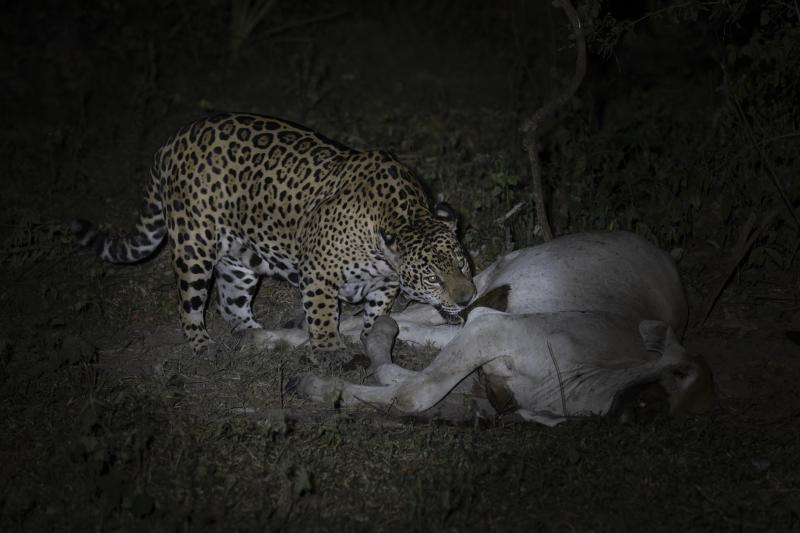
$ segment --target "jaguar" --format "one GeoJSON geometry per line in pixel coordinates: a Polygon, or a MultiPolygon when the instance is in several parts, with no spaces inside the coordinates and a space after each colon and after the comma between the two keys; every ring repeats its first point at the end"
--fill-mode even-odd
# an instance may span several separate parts
{"type": "Polygon", "coordinates": [[[218,311],[236,333],[263,328],[253,315],[252,302],[261,276],[280,278],[299,288],[312,351],[333,352],[343,348],[338,331],[340,301],[363,305],[363,336],[368,334],[376,318],[389,312],[398,295],[436,306],[445,315],[456,315],[476,294],[467,257],[457,238],[457,216],[445,202],[432,206],[412,170],[385,151],[358,151],[337,143],[308,128],[277,118],[245,113],[227,113],[197,120],[170,137],[155,153],[136,227],[122,235],[115,235],[82,218],[71,221],[71,229],[79,241],[109,263],[138,263],[154,254],[166,237],[178,288],[180,324],[195,354],[206,352],[214,345],[205,326],[205,308],[212,285],[216,286],[218,311]]]}

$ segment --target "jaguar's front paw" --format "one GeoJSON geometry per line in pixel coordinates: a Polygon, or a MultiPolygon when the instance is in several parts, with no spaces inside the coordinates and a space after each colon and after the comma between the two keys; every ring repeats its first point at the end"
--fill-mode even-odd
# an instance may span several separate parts
{"type": "Polygon", "coordinates": [[[205,341],[205,342],[198,346],[192,346],[193,352],[196,358],[206,360],[211,360],[216,358],[220,351],[220,346],[215,342],[209,339],[205,341]]]}

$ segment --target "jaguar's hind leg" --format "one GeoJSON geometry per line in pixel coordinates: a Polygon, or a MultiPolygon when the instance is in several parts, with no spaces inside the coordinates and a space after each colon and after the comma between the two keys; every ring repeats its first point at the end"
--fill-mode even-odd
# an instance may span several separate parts
{"type": "Polygon", "coordinates": [[[173,266],[176,272],[180,302],[179,310],[181,323],[185,335],[195,354],[205,353],[213,343],[205,327],[204,318],[204,309],[213,270],[211,259],[196,261],[197,255],[196,249],[188,245],[176,247],[173,256],[173,266]]]}
{"type": "Polygon", "coordinates": [[[236,332],[251,329],[259,329],[263,327],[254,318],[252,312],[252,300],[257,288],[258,280],[257,273],[246,266],[240,261],[229,256],[225,256],[216,263],[216,283],[218,295],[217,310],[224,319],[231,324],[236,332]]]}

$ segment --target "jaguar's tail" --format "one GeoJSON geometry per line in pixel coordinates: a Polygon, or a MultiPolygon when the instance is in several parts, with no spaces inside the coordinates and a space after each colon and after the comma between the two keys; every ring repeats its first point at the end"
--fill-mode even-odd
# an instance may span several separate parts
{"type": "Polygon", "coordinates": [[[91,222],[80,219],[73,220],[70,224],[70,228],[80,244],[91,249],[103,260],[114,263],[135,263],[143,260],[150,256],[159,246],[164,239],[166,232],[166,226],[163,207],[158,189],[158,180],[151,170],[151,179],[144,198],[144,204],[139,212],[139,219],[133,231],[121,237],[113,237],[101,231],[91,222]]]}

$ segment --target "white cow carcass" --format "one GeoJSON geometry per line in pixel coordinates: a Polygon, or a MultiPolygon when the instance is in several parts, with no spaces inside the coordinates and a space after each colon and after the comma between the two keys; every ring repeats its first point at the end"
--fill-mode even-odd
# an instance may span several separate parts
{"type": "MultiPolygon", "coordinates": [[[[436,407],[448,416],[468,408],[483,414],[515,412],[525,419],[552,425],[573,417],[612,414],[625,418],[659,398],[670,414],[705,412],[713,404],[714,390],[710,371],[701,357],[688,355],[680,342],[687,318],[687,306],[678,272],[670,256],[638,236],[625,232],[587,232],[561,237],[542,245],[509,253],[475,277],[476,305],[489,295],[506,294],[500,310],[480,306],[472,308],[463,327],[446,323],[434,309],[421,305],[379,320],[363,343],[378,385],[363,385],[309,374],[292,380],[290,387],[300,395],[316,401],[338,401],[340,405],[384,406],[403,414],[421,415],[436,407]],[[391,363],[391,346],[396,335],[400,340],[438,345],[442,350],[426,368],[416,373],[391,363]]],[[[341,334],[353,337],[359,329],[344,320],[341,334]]]]}

